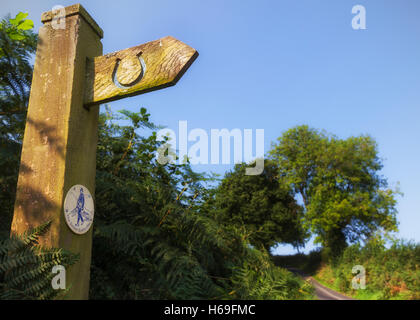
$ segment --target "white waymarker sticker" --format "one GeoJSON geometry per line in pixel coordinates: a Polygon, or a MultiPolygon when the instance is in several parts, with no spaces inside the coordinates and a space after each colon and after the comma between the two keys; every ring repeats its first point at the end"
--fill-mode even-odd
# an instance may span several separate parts
{"type": "Polygon", "coordinates": [[[93,222],[94,216],[94,204],[93,199],[88,189],[81,185],[76,185],[71,187],[66,196],[64,204],[64,213],[67,224],[72,231],[77,234],[84,234],[88,232],[93,222]]]}

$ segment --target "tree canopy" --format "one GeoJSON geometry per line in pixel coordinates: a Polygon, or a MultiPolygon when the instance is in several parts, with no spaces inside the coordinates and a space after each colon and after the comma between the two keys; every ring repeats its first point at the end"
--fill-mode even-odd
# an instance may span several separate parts
{"type": "Polygon", "coordinates": [[[396,231],[397,227],[396,214],[396,197],[397,191],[388,188],[387,181],[379,173],[383,165],[378,155],[377,145],[373,138],[369,136],[350,137],[346,139],[340,139],[304,125],[293,128],[285,132],[278,140],[270,152],[271,158],[277,162],[279,170],[279,179],[291,186],[297,196],[301,197],[305,210],[304,221],[308,228],[317,236],[316,240],[334,253],[340,252],[350,242],[356,242],[361,239],[366,238],[379,229],[385,231],[396,231]]]}
{"type": "Polygon", "coordinates": [[[292,191],[283,181],[278,179],[278,168],[274,162],[265,159],[264,170],[261,175],[246,175],[245,170],[248,165],[244,163],[236,165],[233,171],[227,173],[218,186],[214,195],[214,199],[208,200],[208,204],[211,204],[211,211],[215,220],[224,224],[237,226],[244,229],[251,244],[257,247],[262,247],[268,250],[279,243],[289,243],[296,247],[303,246],[307,235],[301,224],[303,211],[294,198],[292,191]]]}

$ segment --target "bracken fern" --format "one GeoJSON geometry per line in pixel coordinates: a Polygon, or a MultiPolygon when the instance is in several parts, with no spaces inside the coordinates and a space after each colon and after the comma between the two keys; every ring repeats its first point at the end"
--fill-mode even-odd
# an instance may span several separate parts
{"type": "Polygon", "coordinates": [[[0,242],[0,299],[53,299],[65,294],[65,291],[59,291],[52,288],[51,282],[55,274],[52,273],[53,266],[60,265],[67,267],[73,264],[78,260],[78,256],[63,249],[57,248],[44,248],[39,245],[38,240],[47,231],[50,226],[51,222],[47,222],[26,232],[21,235],[14,235],[10,238],[0,242]]]}

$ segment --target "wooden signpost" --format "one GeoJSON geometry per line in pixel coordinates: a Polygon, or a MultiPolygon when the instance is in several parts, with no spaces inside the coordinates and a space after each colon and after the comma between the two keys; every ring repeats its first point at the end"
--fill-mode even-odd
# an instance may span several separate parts
{"type": "Polygon", "coordinates": [[[96,153],[98,134],[98,104],[167,87],[175,84],[198,56],[197,51],[173,37],[167,37],[128,49],[102,56],[102,43],[103,31],[79,3],[65,8],[65,28],[54,28],[54,16],[52,11],[42,14],[43,25],[40,29],[25,131],[11,234],[20,234],[31,228],[38,226],[48,221],[52,221],[51,227],[46,235],[41,238],[40,244],[49,247],[60,247],[80,254],[80,260],[67,271],[66,283],[72,285],[66,299],[87,299],[89,288],[92,236],[92,227],[87,232],[77,228],[84,222],[81,213],[87,210],[87,194],[94,196],[95,187],[96,153]],[[65,202],[76,207],[72,210],[79,215],[76,223],[71,229],[66,221],[65,202]],[[66,195],[71,195],[74,199],[66,199],[66,195]]]}

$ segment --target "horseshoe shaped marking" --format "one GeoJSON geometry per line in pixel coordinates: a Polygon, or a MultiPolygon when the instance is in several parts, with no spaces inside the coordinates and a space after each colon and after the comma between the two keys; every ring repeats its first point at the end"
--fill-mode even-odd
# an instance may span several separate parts
{"type": "Polygon", "coordinates": [[[117,73],[121,63],[123,61],[126,59],[131,59],[128,57],[126,57],[122,59],[118,58],[117,57],[116,62],[112,75],[112,80],[115,85],[116,86],[121,89],[127,89],[135,85],[141,81],[146,71],[146,65],[143,58],[141,56],[141,51],[137,56],[138,59],[141,67],[141,71],[139,75],[133,80],[127,83],[121,83],[118,79],[117,73]]]}

